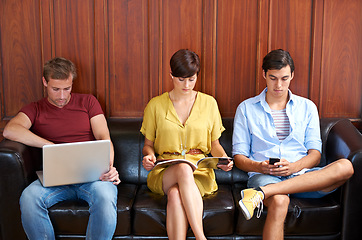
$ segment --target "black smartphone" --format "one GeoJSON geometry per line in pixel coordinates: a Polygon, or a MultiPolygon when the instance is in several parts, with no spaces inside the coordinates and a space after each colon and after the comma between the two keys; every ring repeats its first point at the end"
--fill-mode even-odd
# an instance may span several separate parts
{"type": "Polygon", "coordinates": [[[232,158],[226,158],[220,157],[218,163],[218,165],[228,165],[231,160],[232,162],[232,158]]]}
{"type": "Polygon", "coordinates": [[[278,158],[269,158],[269,163],[270,165],[274,165],[275,163],[280,161],[280,159],[278,158]]]}

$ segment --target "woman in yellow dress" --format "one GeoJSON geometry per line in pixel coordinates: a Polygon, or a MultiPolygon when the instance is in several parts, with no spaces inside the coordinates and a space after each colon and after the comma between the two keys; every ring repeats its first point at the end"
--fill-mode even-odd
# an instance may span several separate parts
{"type": "MultiPolygon", "coordinates": [[[[197,240],[198,239],[206,239],[203,230],[202,220],[203,208],[202,196],[211,194],[217,190],[214,170],[210,168],[203,168],[197,169],[193,172],[192,168],[187,163],[181,163],[164,168],[153,168],[157,159],[168,159],[185,158],[195,163],[208,154],[217,157],[228,157],[218,140],[224,130],[216,100],[211,96],[194,90],[200,68],[200,61],[197,54],[189,50],[181,49],[174,54],[170,61],[171,71],[170,75],[174,85],[172,90],[150,100],[145,109],[141,132],[146,137],[143,149],[143,165],[146,170],[152,170],[148,175],[147,182],[149,189],[153,192],[167,195],[167,209],[166,226],[169,239],[185,239],[189,224],[197,240]]],[[[225,171],[231,170],[234,162],[230,161],[228,165],[218,166],[225,171]]]]}

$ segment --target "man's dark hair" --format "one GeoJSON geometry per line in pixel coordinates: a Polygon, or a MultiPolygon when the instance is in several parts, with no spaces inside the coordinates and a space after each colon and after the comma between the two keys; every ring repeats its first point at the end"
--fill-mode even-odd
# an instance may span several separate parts
{"type": "Polygon", "coordinates": [[[46,62],[43,69],[43,76],[47,82],[48,82],[50,78],[59,80],[68,79],[71,74],[74,80],[77,77],[76,68],[74,64],[70,60],[60,57],[56,57],[46,62]]]}
{"type": "Polygon", "coordinates": [[[174,53],[170,60],[171,74],[175,77],[187,78],[199,73],[200,69],[200,61],[199,56],[195,53],[187,49],[181,49],[174,53]]]}
{"type": "Polygon", "coordinates": [[[278,49],[270,52],[264,57],[262,67],[265,73],[269,70],[279,70],[289,65],[292,73],[294,72],[294,63],[292,58],[288,52],[282,49],[278,49]]]}

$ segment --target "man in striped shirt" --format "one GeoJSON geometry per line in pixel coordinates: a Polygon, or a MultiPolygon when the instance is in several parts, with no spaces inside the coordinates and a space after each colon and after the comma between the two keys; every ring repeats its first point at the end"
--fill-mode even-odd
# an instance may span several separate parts
{"type": "Polygon", "coordinates": [[[340,159],[322,168],[315,167],[320,163],[321,153],[321,145],[319,117],[317,108],[313,102],[308,99],[295,95],[289,90],[290,83],[294,76],[294,64],[290,54],[282,49],[270,51],[263,59],[263,75],[266,81],[267,88],[257,96],[243,101],[238,107],[234,119],[233,148],[232,152],[236,166],[249,174],[248,189],[242,191],[239,203],[244,215],[248,220],[253,216],[255,208],[259,209],[257,216],[261,214],[263,203],[268,207],[268,213],[263,232],[263,239],[284,239],[284,221],[287,214],[289,202],[289,194],[296,197],[313,198],[322,197],[332,192],[350,178],[353,174],[353,168],[351,162],[347,159],[340,159]],[[277,162],[273,164],[269,163],[269,158],[278,158],[277,162]]]}

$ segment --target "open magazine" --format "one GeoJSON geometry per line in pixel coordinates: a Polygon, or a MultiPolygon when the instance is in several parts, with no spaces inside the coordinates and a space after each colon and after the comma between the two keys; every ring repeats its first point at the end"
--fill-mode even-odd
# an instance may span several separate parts
{"type": "Polygon", "coordinates": [[[188,160],[184,159],[161,159],[156,161],[156,164],[154,168],[164,168],[175,164],[182,163],[186,163],[190,165],[194,171],[198,168],[210,168],[217,169],[217,165],[227,165],[231,160],[232,162],[233,158],[227,157],[206,157],[201,159],[195,164],[188,160]]]}

